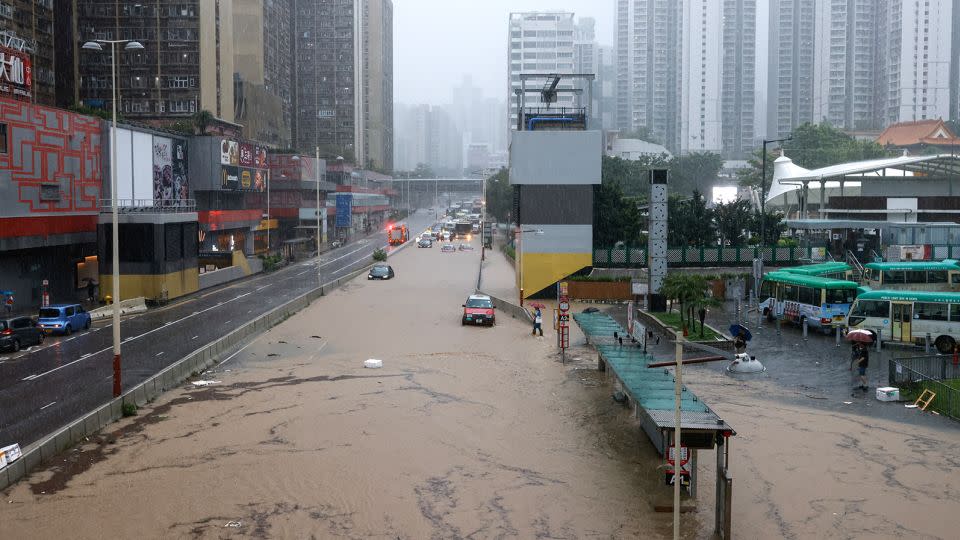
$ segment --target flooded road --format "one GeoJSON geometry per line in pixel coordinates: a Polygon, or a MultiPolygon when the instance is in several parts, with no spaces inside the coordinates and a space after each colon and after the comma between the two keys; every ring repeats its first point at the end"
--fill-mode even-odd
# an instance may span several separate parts
{"type": "MultiPolygon", "coordinates": [[[[630,412],[610,399],[610,388],[600,384],[593,357],[584,350],[579,363],[561,365],[550,340],[531,338],[528,326],[501,313],[494,328],[461,327],[461,305],[476,282],[480,251],[448,253],[411,247],[390,259],[398,277],[386,282],[355,281],[284,322],[203,378],[220,382],[207,387],[176,390],[53,462],[6,492],[0,514],[4,538],[211,538],[234,537],[273,538],[585,538],[669,537],[671,514],[655,514],[651,507],[664,490],[655,452],[638,429],[629,429],[630,412]],[[363,369],[367,358],[383,359],[383,369],[363,369]]],[[[704,522],[696,514],[685,518],[685,537],[709,537],[712,514],[704,522]]]]}

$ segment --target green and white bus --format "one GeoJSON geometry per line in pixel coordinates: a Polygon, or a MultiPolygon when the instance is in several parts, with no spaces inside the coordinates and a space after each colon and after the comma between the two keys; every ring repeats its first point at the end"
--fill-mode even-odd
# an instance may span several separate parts
{"type": "Polygon", "coordinates": [[[852,266],[843,262],[827,262],[822,263],[783,268],[777,271],[802,275],[823,277],[842,280],[853,281],[854,275],[854,270],[852,266]]]}
{"type": "Polygon", "coordinates": [[[761,311],[770,321],[777,318],[799,324],[806,320],[808,325],[826,331],[844,324],[851,305],[859,292],[857,282],[783,272],[770,272],[763,276],[758,299],[761,311]]]}
{"type": "Polygon", "coordinates": [[[953,291],[960,291],[960,262],[950,259],[940,261],[919,261],[881,262],[867,263],[864,267],[864,284],[875,290],[953,291]]]}
{"type": "Polygon", "coordinates": [[[857,297],[850,311],[847,321],[848,329],[864,329],[879,333],[880,340],[905,343],[922,344],[928,334],[939,352],[946,354],[952,352],[955,344],[960,342],[960,293],[921,291],[881,290],[864,292],[857,297]]]}

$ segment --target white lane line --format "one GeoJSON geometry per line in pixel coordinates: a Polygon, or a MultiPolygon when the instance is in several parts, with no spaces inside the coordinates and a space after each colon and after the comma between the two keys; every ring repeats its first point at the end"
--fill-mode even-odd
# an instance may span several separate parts
{"type": "Polygon", "coordinates": [[[38,376],[36,374],[32,374],[28,376],[23,378],[22,381],[27,381],[32,380],[38,376]]]}
{"type": "Polygon", "coordinates": [[[54,402],[51,402],[46,405],[45,405],[38,410],[43,410],[55,404],[56,402],[57,401],[52,401],[54,402]]]}
{"type": "Polygon", "coordinates": [[[155,355],[155,356],[159,357],[160,356],[166,353],[163,351],[160,352],[155,355]]]}
{"type": "Polygon", "coordinates": [[[313,270],[309,269],[302,272],[295,274],[295,276],[299,276],[311,271],[313,270]]]}
{"type": "Polygon", "coordinates": [[[259,287],[254,290],[254,292],[257,292],[270,286],[270,284],[266,285],[259,287]]]}
{"type": "Polygon", "coordinates": [[[86,358],[93,355],[91,354],[93,353],[86,353],[79,358],[83,359],[86,358]]]}
{"type": "Polygon", "coordinates": [[[198,338],[198,335],[196,335],[192,337],[191,340],[194,340],[198,338]]]}
{"type": "Polygon", "coordinates": [[[223,324],[230,324],[228,323],[232,322],[232,320],[227,320],[226,322],[225,320],[223,324]]]}
{"type": "Polygon", "coordinates": [[[61,340],[63,342],[70,341],[77,338],[76,337],[76,336],[68,338],[61,340]]]}
{"type": "MultiPolygon", "coordinates": [[[[78,359],[68,363],[39,374],[33,375],[21,380],[32,380],[40,378],[53,373],[86,359],[84,358],[78,358],[78,359]]],[[[176,322],[181,322],[203,313],[217,308],[224,304],[232,302],[252,293],[246,293],[235,298],[214,306],[207,308],[184,317],[176,322]]],[[[158,327],[139,335],[124,339],[121,343],[125,343],[139,339],[166,328],[166,326],[158,326],[158,327]]],[[[91,353],[90,357],[112,349],[112,346],[91,353]]]]}
{"type": "Polygon", "coordinates": [[[218,363],[216,367],[219,367],[230,360],[236,356],[241,352],[250,346],[254,343],[255,343],[255,340],[249,343],[234,353],[229,356],[224,360],[219,363],[218,363]]]}

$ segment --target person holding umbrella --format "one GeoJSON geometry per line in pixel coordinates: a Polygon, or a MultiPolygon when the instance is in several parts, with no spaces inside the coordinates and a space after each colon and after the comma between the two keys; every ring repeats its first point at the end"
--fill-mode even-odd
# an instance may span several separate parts
{"type": "Polygon", "coordinates": [[[867,344],[872,343],[874,339],[872,332],[860,329],[848,332],[846,339],[853,342],[851,357],[850,371],[852,372],[855,364],[858,371],[859,389],[865,392],[868,390],[866,371],[869,363],[869,352],[867,344]]]}
{"type": "Polygon", "coordinates": [[[747,344],[747,342],[751,340],[752,336],[749,330],[745,327],[739,324],[734,324],[729,327],[730,334],[734,336],[734,341],[733,339],[736,354],[741,354],[745,352],[747,344]]]}

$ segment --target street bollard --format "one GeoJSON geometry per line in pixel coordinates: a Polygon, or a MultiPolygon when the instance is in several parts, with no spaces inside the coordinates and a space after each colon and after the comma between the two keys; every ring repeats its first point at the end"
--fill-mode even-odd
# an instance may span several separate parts
{"type": "Polygon", "coordinates": [[[741,301],[738,297],[735,302],[736,309],[736,320],[737,324],[741,324],[741,301]]]}
{"type": "Polygon", "coordinates": [[[930,344],[931,336],[928,332],[925,336],[925,353],[928,354],[930,353],[930,344]]]}
{"type": "Polygon", "coordinates": [[[836,347],[840,347],[841,345],[841,329],[839,328],[835,328],[835,332],[834,333],[835,337],[835,341],[836,347]]]}
{"type": "Polygon", "coordinates": [[[803,338],[804,342],[805,341],[807,340],[808,332],[808,322],[806,318],[804,318],[802,322],[803,338]]]}
{"type": "Polygon", "coordinates": [[[778,318],[776,320],[776,332],[778,336],[781,335],[781,320],[782,319],[778,318]]]}
{"type": "Polygon", "coordinates": [[[877,329],[876,332],[876,350],[879,351],[881,350],[881,341],[882,343],[881,335],[882,329],[877,329]]]}

